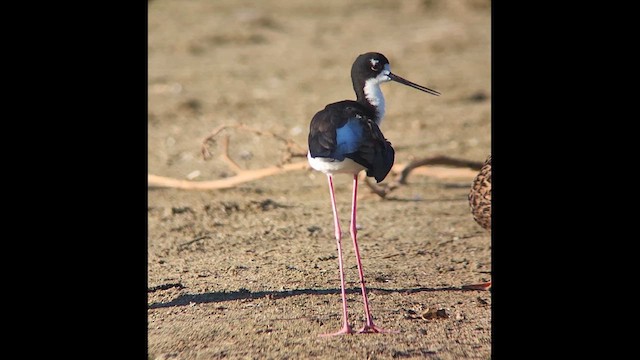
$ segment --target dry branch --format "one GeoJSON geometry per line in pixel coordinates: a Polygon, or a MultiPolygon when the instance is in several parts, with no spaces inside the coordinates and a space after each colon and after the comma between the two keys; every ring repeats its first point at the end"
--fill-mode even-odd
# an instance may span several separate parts
{"type": "Polygon", "coordinates": [[[190,181],[171,178],[148,174],[148,187],[162,187],[175,188],[189,190],[209,190],[231,188],[243,183],[278,174],[290,171],[308,168],[307,160],[295,163],[285,163],[293,157],[306,156],[306,150],[300,146],[291,139],[286,138],[274,133],[249,127],[243,124],[236,125],[222,125],[212,130],[208,136],[204,138],[201,144],[201,150],[202,154],[205,159],[210,159],[212,155],[209,149],[209,143],[225,129],[234,129],[251,132],[261,136],[270,136],[284,143],[287,148],[280,164],[260,169],[250,170],[244,169],[237,164],[229,155],[229,135],[224,137],[221,145],[222,149],[220,157],[236,174],[233,176],[222,179],[210,181],[190,181]]]}
{"type": "Polygon", "coordinates": [[[234,176],[222,179],[209,181],[197,181],[183,180],[148,174],[148,187],[154,187],[175,188],[189,190],[209,190],[231,188],[243,183],[256,180],[265,177],[280,174],[285,172],[304,169],[309,167],[307,161],[287,164],[280,166],[273,166],[261,169],[251,170],[245,170],[234,176]]]}
{"type": "Polygon", "coordinates": [[[401,186],[407,184],[407,177],[412,171],[424,175],[443,178],[444,177],[468,177],[472,178],[482,166],[484,162],[479,162],[462,159],[458,159],[445,156],[434,156],[415,160],[405,165],[394,165],[392,171],[397,168],[401,168],[394,180],[384,184],[376,184],[369,177],[365,178],[365,182],[372,192],[384,198],[391,192],[401,186]],[[431,168],[421,169],[417,168],[428,165],[433,166],[448,166],[468,169],[448,169],[444,168],[436,169],[431,168]]]}
{"type": "MultiPolygon", "coordinates": [[[[194,181],[177,179],[148,174],[148,187],[175,188],[189,190],[210,190],[231,188],[243,183],[291,171],[309,169],[308,161],[304,161],[293,163],[287,163],[292,157],[306,157],[307,150],[296,143],[292,140],[271,132],[252,128],[242,124],[236,125],[220,125],[202,140],[201,149],[202,154],[205,159],[210,159],[212,155],[209,149],[209,143],[225,129],[233,129],[251,132],[261,136],[270,136],[284,143],[286,148],[280,163],[266,168],[252,170],[242,169],[229,155],[229,135],[224,137],[221,144],[222,150],[220,157],[236,174],[233,176],[222,179],[209,181],[194,181]]],[[[413,173],[444,179],[449,178],[472,178],[481,167],[483,163],[444,156],[435,156],[412,161],[408,164],[395,164],[391,171],[395,175],[395,179],[385,184],[376,184],[369,178],[365,177],[365,182],[372,192],[384,198],[392,191],[401,186],[407,184],[408,174],[413,173]]]]}
{"type": "MultiPolygon", "coordinates": [[[[270,136],[284,143],[287,148],[281,161],[281,163],[288,161],[293,157],[306,157],[307,150],[299,145],[293,140],[268,131],[261,130],[249,127],[243,124],[237,124],[235,125],[221,125],[211,131],[210,135],[204,138],[201,145],[201,151],[205,160],[211,158],[211,152],[210,154],[208,143],[214,139],[219,133],[226,129],[234,129],[252,132],[260,136],[270,136]]],[[[227,139],[227,143],[224,148],[228,150],[228,136],[227,139]]],[[[226,151],[227,159],[230,160],[228,157],[228,151],[226,151]]]]}
{"type": "MultiPolygon", "coordinates": [[[[218,189],[231,188],[243,183],[253,181],[265,177],[279,174],[291,171],[304,170],[309,168],[307,160],[299,162],[253,170],[244,170],[237,175],[223,179],[208,181],[196,181],[184,180],[148,174],[148,186],[152,188],[156,187],[165,188],[175,188],[187,190],[213,190],[218,189]]],[[[477,173],[469,169],[461,169],[431,167],[427,168],[413,168],[412,172],[419,175],[432,177],[441,179],[462,178],[467,178],[471,179],[477,173]]],[[[402,185],[396,180],[385,186],[371,183],[368,177],[366,181],[372,191],[382,197],[385,197],[389,192],[402,185]]],[[[396,164],[391,172],[401,173],[403,169],[410,165],[407,164],[396,164]]]]}
{"type": "Polygon", "coordinates": [[[477,172],[481,169],[483,162],[473,161],[462,159],[458,159],[445,156],[435,156],[412,161],[404,167],[397,180],[400,184],[406,184],[406,180],[410,172],[416,168],[428,165],[441,165],[462,168],[468,168],[477,172]]]}

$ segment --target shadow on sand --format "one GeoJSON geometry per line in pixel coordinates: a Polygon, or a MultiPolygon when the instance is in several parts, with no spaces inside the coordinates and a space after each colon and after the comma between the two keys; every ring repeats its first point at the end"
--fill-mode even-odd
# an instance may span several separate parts
{"type": "MultiPolygon", "coordinates": [[[[210,292],[199,294],[184,294],[169,302],[162,302],[150,304],[148,309],[185,306],[194,303],[198,304],[205,303],[213,303],[237,300],[267,298],[277,299],[301,295],[340,295],[340,289],[307,289],[276,291],[262,291],[252,292],[245,289],[241,289],[237,291],[225,292],[210,292]]],[[[420,287],[422,288],[404,289],[395,289],[367,288],[369,293],[397,293],[410,294],[422,292],[451,291],[461,292],[468,291],[480,291],[472,289],[465,289],[458,287],[452,287],[432,288],[420,287]]],[[[345,291],[349,294],[358,294],[361,292],[360,288],[350,288],[345,291]]]]}

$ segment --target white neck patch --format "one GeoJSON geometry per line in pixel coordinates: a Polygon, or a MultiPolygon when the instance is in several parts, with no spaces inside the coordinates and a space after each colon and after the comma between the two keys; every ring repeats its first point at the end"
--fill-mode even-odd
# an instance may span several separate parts
{"type": "MultiPolygon", "coordinates": [[[[364,94],[367,99],[376,109],[378,120],[376,125],[380,125],[385,114],[385,100],[382,92],[380,86],[381,83],[390,81],[391,80],[388,75],[390,71],[389,64],[385,64],[384,69],[376,78],[370,79],[365,82],[364,89],[364,94]]],[[[371,60],[372,63],[377,60],[371,60]]]]}

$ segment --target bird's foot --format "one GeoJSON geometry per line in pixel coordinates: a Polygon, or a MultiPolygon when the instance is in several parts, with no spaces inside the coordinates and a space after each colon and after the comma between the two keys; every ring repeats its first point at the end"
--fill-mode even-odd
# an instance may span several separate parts
{"type": "Polygon", "coordinates": [[[491,281],[487,282],[478,284],[464,285],[463,284],[462,289],[467,290],[489,290],[491,287],[491,281]]]}
{"type": "Polygon", "coordinates": [[[345,324],[339,331],[333,333],[321,334],[318,336],[325,337],[340,335],[350,334],[354,333],[354,332],[349,324],[345,324]]]}
{"type": "Polygon", "coordinates": [[[373,333],[399,333],[399,331],[389,330],[384,329],[377,326],[372,323],[368,324],[365,324],[361,329],[357,331],[358,334],[373,333]]]}

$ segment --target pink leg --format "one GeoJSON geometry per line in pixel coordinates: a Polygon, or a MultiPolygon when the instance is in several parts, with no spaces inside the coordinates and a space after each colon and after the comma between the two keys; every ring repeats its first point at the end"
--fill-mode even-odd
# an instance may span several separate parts
{"type": "Polygon", "coordinates": [[[339,222],[332,179],[332,175],[327,175],[329,184],[331,199],[334,221],[335,236],[337,241],[338,255],[340,276],[343,313],[343,324],[341,329],[334,333],[322,334],[319,336],[329,336],[347,334],[353,333],[353,332],[348,322],[347,306],[346,289],[345,276],[343,268],[342,250],[341,243],[342,234],[339,222]]]}
{"type": "Polygon", "coordinates": [[[357,333],[397,333],[397,331],[386,330],[378,327],[374,324],[372,316],[370,312],[366,289],[359,250],[357,242],[356,216],[357,202],[358,174],[355,174],[353,182],[352,213],[351,214],[350,233],[353,241],[361,286],[366,318],[366,324],[357,333]]]}

